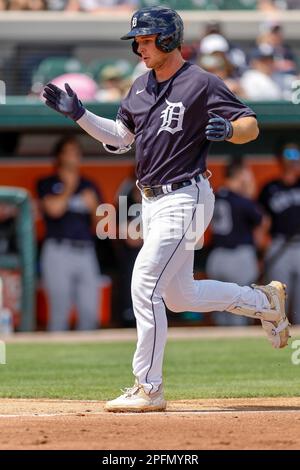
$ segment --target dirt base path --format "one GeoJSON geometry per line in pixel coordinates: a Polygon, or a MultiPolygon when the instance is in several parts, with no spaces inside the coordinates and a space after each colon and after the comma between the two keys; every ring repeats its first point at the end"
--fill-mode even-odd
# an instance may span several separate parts
{"type": "Polygon", "coordinates": [[[105,412],[103,408],[104,402],[88,401],[35,400],[15,399],[0,399],[0,449],[85,449],[120,450],[141,449],[149,450],[170,449],[184,449],[300,449],[300,398],[254,398],[252,399],[214,399],[169,402],[167,411],[163,413],[129,414],[130,413],[114,414],[105,412]]]}

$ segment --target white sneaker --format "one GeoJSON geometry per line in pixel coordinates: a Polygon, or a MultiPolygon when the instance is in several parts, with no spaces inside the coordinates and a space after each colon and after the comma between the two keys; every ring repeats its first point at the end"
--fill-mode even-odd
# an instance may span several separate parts
{"type": "Polygon", "coordinates": [[[252,283],[252,287],[261,291],[266,295],[269,301],[271,308],[277,315],[274,321],[270,318],[265,319],[261,318],[262,327],[266,332],[269,340],[274,348],[278,349],[287,346],[290,335],[289,330],[289,323],[285,311],[285,300],[287,296],[286,291],[286,285],[278,281],[272,281],[271,283],[265,286],[259,286],[252,283]]]}
{"type": "Polygon", "coordinates": [[[142,385],[136,384],[132,387],[124,390],[122,395],[115,399],[107,402],[105,406],[105,411],[116,412],[140,412],[163,411],[165,410],[167,404],[164,398],[163,393],[162,384],[156,392],[149,394],[146,393],[142,385]]]}

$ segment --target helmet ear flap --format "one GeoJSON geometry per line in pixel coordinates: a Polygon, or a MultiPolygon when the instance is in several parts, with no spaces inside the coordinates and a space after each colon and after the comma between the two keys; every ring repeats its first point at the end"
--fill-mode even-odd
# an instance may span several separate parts
{"type": "Polygon", "coordinates": [[[156,47],[163,52],[167,52],[166,53],[170,52],[169,45],[167,44],[171,41],[169,40],[163,39],[161,36],[161,34],[158,34],[156,38],[155,43],[156,47]]]}
{"type": "Polygon", "coordinates": [[[135,54],[141,57],[141,55],[138,51],[138,43],[134,40],[133,39],[132,45],[132,49],[135,54]]]}
{"type": "Polygon", "coordinates": [[[168,52],[167,48],[166,48],[164,43],[161,39],[161,34],[158,34],[155,40],[155,44],[157,48],[163,52],[168,52]]]}
{"type": "MultiPolygon", "coordinates": [[[[163,38],[162,39],[161,34],[158,34],[156,38],[155,43],[156,47],[163,52],[167,53],[174,49],[174,45],[172,43],[172,37],[163,38]]],[[[141,55],[138,51],[138,44],[135,39],[134,41],[133,39],[132,45],[132,49],[135,54],[141,57],[141,55]]]]}

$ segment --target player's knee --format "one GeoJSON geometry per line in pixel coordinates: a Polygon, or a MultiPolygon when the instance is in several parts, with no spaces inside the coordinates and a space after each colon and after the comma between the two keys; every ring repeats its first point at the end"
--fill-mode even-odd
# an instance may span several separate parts
{"type": "Polygon", "coordinates": [[[164,290],[163,283],[158,281],[155,277],[151,276],[146,278],[142,276],[140,277],[133,277],[131,285],[131,294],[133,303],[136,305],[139,303],[146,305],[151,302],[156,302],[162,299],[164,290]]]}
{"type": "Polygon", "coordinates": [[[152,269],[147,266],[143,267],[140,267],[136,269],[134,269],[132,276],[131,285],[131,289],[138,292],[138,293],[142,290],[147,290],[148,292],[151,288],[151,291],[154,287],[158,287],[158,282],[157,284],[158,277],[150,270],[152,269]]]}
{"type": "Polygon", "coordinates": [[[175,313],[179,313],[183,311],[184,311],[184,309],[182,303],[178,301],[174,301],[174,299],[166,298],[164,298],[164,302],[168,309],[171,311],[175,313]]]}

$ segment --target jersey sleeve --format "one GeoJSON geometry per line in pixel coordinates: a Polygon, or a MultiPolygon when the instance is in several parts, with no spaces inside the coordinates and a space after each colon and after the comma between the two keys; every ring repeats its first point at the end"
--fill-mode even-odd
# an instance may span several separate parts
{"type": "Polygon", "coordinates": [[[222,80],[216,76],[209,74],[208,86],[207,95],[207,112],[212,111],[222,117],[231,121],[234,121],[242,117],[246,117],[250,116],[256,118],[256,114],[253,110],[243,103],[233,94],[222,80]]]}
{"type": "Polygon", "coordinates": [[[116,119],[121,121],[129,131],[133,134],[135,134],[135,124],[133,118],[133,116],[131,110],[131,106],[130,101],[131,103],[132,88],[131,88],[127,95],[121,102],[120,106],[118,110],[116,119]]]}

